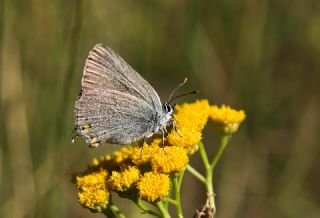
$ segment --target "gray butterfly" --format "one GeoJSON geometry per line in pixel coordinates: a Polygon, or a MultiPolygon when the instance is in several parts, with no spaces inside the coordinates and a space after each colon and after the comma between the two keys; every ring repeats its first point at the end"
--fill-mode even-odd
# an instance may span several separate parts
{"type": "Polygon", "coordinates": [[[75,105],[75,128],[77,135],[84,136],[90,147],[97,147],[100,143],[121,144],[129,144],[138,140],[147,138],[160,131],[164,141],[164,136],[167,126],[172,124],[175,128],[175,122],[172,116],[174,109],[170,104],[171,98],[174,91],[186,82],[186,80],[175,89],[170,96],[168,101],[162,104],[157,93],[149,83],[143,78],[118,55],[112,49],[105,47],[101,44],[97,44],[89,53],[85,65],[81,82],[81,90],[75,105]]]}

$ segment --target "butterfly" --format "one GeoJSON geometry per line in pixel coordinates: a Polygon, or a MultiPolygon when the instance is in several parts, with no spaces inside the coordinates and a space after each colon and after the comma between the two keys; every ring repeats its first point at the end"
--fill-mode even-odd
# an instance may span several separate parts
{"type": "Polygon", "coordinates": [[[159,96],[152,86],[116,53],[110,48],[106,47],[101,44],[97,44],[89,53],[85,63],[81,84],[81,91],[75,103],[75,130],[77,136],[84,136],[89,147],[96,147],[103,143],[118,144],[129,144],[136,141],[147,138],[158,132],[162,132],[162,142],[164,145],[164,137],[167,126],[172,125],[177,132],[175,122],[172,116],[175,107],[170,105],[171,101],[183,95],[172,98],[175,91],[187,81],[186,79],[172,92],[168,100],[162,104],[160,100],[159,96]]]}

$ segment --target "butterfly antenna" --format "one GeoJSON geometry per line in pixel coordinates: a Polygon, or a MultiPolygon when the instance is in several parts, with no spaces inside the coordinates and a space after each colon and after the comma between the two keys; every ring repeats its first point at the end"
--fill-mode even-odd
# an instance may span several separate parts
{"type": "MultiPolygon", "coordinates": [[[[171,99],[174,93],[182,86],[186,83],[188,79],[186,77],[183,82],[178,85],[172,92],[169,97],[168,101],[166,102],[170,103],[173,99],[171,99]]],[[[175,96],[174,99],[176,98],[175,96]]]]}
{"type": "Polygon", "coordinates": [[[183,94],[173,97],[168,103],[169,103],[178,98],[188,95],[192,94],[196,94],[199,93],[199,90],[194,90],[196,91],[193,91],[183,94]]]}

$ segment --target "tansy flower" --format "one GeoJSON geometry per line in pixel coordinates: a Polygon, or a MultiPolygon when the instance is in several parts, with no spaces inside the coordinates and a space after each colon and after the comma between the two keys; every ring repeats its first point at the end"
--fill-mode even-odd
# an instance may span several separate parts
{"type": "Polygon", "coordinates": [[[223,105],[219,108],[218,106],[211,106],[210,118],[213,120],[214,125],[217,130],[223,133],[227,134],[231,134],[237,131],[238,128],[241,123],[245,118],[246,116],[243,110],[236,111],[228,106],[223,105]]]}
{"type": "Polygon", "coordinates": [[[109,192],[106,185],[106,181],[107,171],[103,170],[98,171],[100,172],[95,172],[88,175],[82,176],[77,176],[76,179],[76,183],[78,190],[79,188],[78,199],[80,204],[84,207],[88,208],[92,210],[101,212],[102,210],[106,209],[108,204],[109,198],[109,192]]]}
{"type": "Polygon", "coordinates": [[[194,103],[186,103],[176,107],[177,112],[174,116],[177,126],[178,132],[172,131],[167,137],[168,142],[172,145],[177,146],[183,147],[189,150],[193,150],[194,146],[198,144],[202,137],[202,133],[201,132],[205,125],[208,119],[210,112],[210,106],[208,100],[199,100],[194,103]]]}
{"type": "Polygon", "coordinates": [[[154,202],[154,201],[162,198],[168,193],[170,186],[170,180],[168,175],[166,174],[160,174],[153,172],[147,172],[142,176],[137,184],[137,187],[139,191],[139,195],[141,198],[150,202],[154,202]]]}
{"type": "Polygon", "coordinates": [[[162,139],[156,138],[148,145],[147,143],[144,143],[143,147],[135,147],[132,153],[131,158],[132,161],[135,165],[139,166],[150,162],[150,158],[159,153],[162,148],[158,146],[162,143],[162,139]]]}
{"type": "Polygon", "coordinates": [[[133,151],[133,147],[124,147],[119,151],[115,151],[113,154],[113,158],[114,162],[120,164],[120,165],[125,162],[129,159],[130,159],[131,156],[133,151]]]}
{"type": "Polygon", "coordinates": [[[134,166],[130,166],[125,169],[119,172],[115,171],[112,171],[112,175],[110,177],[107,181],[108,186],[113,190],[116,191],[124,191],[131,187],[131,185],[138,181],[140,176],[140,172],[138,168],[134,166]]]}
{"type": "Polygon", "coordinates": [[[180,171],[187,164],[189,159],[188,158],[186,150],[184,148],[176,146],[166,146],[164,149],[160,150],[157,154],[152,156],[151,160],[151,164],[153,171],[163,173],[171,173],[180,171]]]}
{"type": "Polygon", "coordinates": [[[102,156],[99,160],[95,158],[96,159],[93,159],[92,163],[89,167],[89,171],[96,171],[100,169],[101,168],[111,171],[120,169],[120,166],[127,165],[131,163],[131,156],[135,148],[131,147],[123,147],[120,151],[116,151],[111,155],[102,156]]]}

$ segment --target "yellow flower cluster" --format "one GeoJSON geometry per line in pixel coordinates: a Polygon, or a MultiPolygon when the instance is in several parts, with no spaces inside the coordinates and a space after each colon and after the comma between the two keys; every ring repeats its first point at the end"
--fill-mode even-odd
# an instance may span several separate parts
{"type": "Polygon", "coordinates": [[[211,106],[210,117],[213,121],[215,128],[219,131],[226,134],[231,134],[237,131],[238,128],[241,123],[245,118],[246,116],[243,110],[236,111],[228,106],[223,105],[219,108],[218,106],[211,106]]]}
{"type": "Polygon", "coordinates": [[[153,139],[151,143],[144,143],[143,147],[134,147],[130,146],[124,147],[110,155],[103,156],[99,159],[94,159],[92,163],[85,172],[78,176],[76,183],[79,190],[79,201],[82,206],[92,209],[99,210],[107,206],[109,197],[109,191],[114,191],[128,198],[134,198],[138,197],[151,202],[161,199],[169,192],[170,184],[170,175],[183,170],[188,163],[190,157],[197,149],[197,144],[202,140],[202,131],[209,117],[214,121],[215,125],[225,132],[231,133],[235,131],[246,116],[243,111],[236,111],[223,105],[220,109],[216,106],[210,106],[208,100],[199,100],[193,103],[186,103],[176,107],[177,112],[174,116],[178,132],[173,130],[167,135],[164,149],[162,146],[162,140],[160,136],[153,139]]]}
{"type": "Polygon", "coordinates": [[[83,206],[95,211],[101,211],[107,208],[108,203],[109,199],[109,192],[106,186],[105,180],[106,180],[107,175],[107,171],[105,170],[100,170],[100,171],[92,173],[88,175],[82,176],[77,176],[76,179],[76,184],[79,190],[78,195],[79,203],[83,206]]]}
{"type": "Polygon", "coordinates": [[[89,168],[88,172],[92,172],[96,169],[102,168],[109,171],[110,175],[106,180],[107,187],[112,191],[121,192],[136,188],[140,197],[148,201],[154,201],[163,198],[168,193],[170,185],[169,174],[178,172],[186,166],[189,160],[187,152],[183,147],[173,146],[167,146],[162,149],[162,140],[156,137],[150,144],[144,143],[143,148],[139,147],[125,147],[118,151],[114,152],[112,156],[103,156],[100,160],[94,159],[92,164],[89,168]],[[117,168],[115,163],[121,163],[117,168]]]}
{"type": "Polygon", "coordinates": [[[172,145],[186,148],[188,151],[193,153],[196,145],[199,143],[202,138],[202,131],[208,119],[210,112],[210,106],[208,100],[199,100],[191,104],[185,103],[180,106],[177,106],[176,109],[177,112],[174,116],[174,120],[176,121],[178,132],[172,131],[167,137],[169,144],[172,145]]]}

